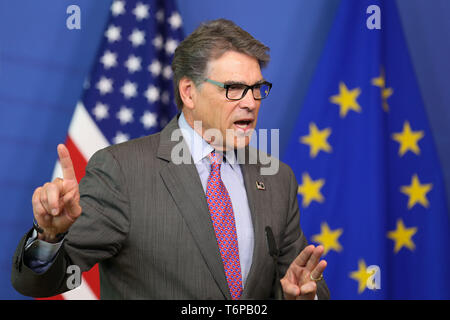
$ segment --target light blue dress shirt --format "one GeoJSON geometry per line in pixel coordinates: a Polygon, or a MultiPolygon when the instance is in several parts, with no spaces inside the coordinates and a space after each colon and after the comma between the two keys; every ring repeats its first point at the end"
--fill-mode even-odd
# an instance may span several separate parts
{"type": "MultiPolygon", "coordinates": [[[[224,161],[221,166],[221,174],[222,180],[230,196],[235,217],[242,277],[244,286],[251,266],[254,246],[254,234],[251,216],[243,177],[240,166],[233,157],[234,153],[229,154],[227,153],[224,161]]],[[[183,112],[178,121],[184,139],[190,149],[191,155],[198,172],[205,194],[210,170],[210,164],[208,156],[214,149],[198,134],[193,129],[186,121],[183,112]]],[[[49,268],[61,245],[62,241],[56,244],[48,243],[44,241],[37,240],[37,233],[34,231],[32,236],[28,240],[26,246],[26,255],[29,267],[39,273],[43,273],[49,268]]]]}

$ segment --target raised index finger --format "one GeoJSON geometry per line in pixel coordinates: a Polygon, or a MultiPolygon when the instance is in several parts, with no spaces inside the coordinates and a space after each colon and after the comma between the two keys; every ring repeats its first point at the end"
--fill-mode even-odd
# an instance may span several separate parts
{"type": "Polygon", "coordinates": [[[71,158],[69,152],[67,148],[64,144],[59,144],[57,148],[57,150],[62,170],[63,175],[63,179],[72,180],[76,180],[76,177],[75,172],[71,158]]]}

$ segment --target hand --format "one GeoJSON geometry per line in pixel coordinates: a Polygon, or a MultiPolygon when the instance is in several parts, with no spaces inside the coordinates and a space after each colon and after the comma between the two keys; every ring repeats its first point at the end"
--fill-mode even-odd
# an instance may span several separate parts
{"type": "Polygon", "coordinates": [[[320,278],[327,265],[325,260],[319,261],[322,255],[324,250],[323,246],[314,247],[314,245],[310,245],[303,250],[290,265],[285,275],[280,281],[282,286],[285,297],[288,300],[298,299],[299,300],[313,300],[315,297],[317,289],[317,283],[310,278],[316,279],[320,278]]]}
{"type": "Polygon", "coordinates": [[[38,233],[38,239],[50,242],[56,242],[56,234],[65,233],[81,214],[82,209],[79,203],[80,198],[78,184],[76,179],[75,172],[69,152],[64,144],[59,144],[57,148],[59,158],[63,174],[63,179],[57,178],[52,182],[45,183],[43,186],[37,188],[34,192],[32,199],[34,217],[39,225],[44,231],[44,233],[38,233]]]}

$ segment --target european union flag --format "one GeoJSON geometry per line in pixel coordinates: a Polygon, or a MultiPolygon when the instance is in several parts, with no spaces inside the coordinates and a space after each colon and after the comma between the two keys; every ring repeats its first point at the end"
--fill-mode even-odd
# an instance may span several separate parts
{"type": "Polygon", "coordinates": [[[343,0],[337,14],[287,149],[284,159],[293,169],[299,183],[298,191],[302,227],[311,243],[323,245],[328,266],[324,274],[334,299],[450,299],[450,237],[449,217],[446,206],[443,180],[431,132],[402,29],[395,1],[377,1],[343,0]]]}

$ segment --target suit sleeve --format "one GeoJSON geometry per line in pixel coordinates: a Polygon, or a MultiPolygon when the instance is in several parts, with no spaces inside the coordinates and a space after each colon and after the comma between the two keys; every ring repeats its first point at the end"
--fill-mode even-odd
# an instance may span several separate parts
{"type": "MultiPolygon", "coordinates": [[[[284,231],[283,240],[280,250],[279,263],[280,277],[284,276],[289,266],[303,249],[308,246],[308,242],[300,226],[300,216],[297,196],[298,184],[294,174],[288,166],[288,181],[290,181],[289,192],[289,208],[286,220],[286,227],[284,231]]],[[[324,279],[317,282],[317,296],[319,300],[330,298],[329,290],[324,279]]]]}
{"type": "Polygon", "coordinates": [[[67,280],[70,275],[65,272],[70,265],[77,265],[82,272],[89,270],[97,263],[116,255],[120,250],[128,234],[129,228],[129,205],[125,177],[119,164],[108,149],[103,149],[92,156],[86,168],[86,173],[79,186],[80,190],[80,204],[83,210],[82,214],[71,227],[62,245],[49,269],[43,273],[38,274],[24,264],[24,253],[26,241],[31,234],[32,230],[25,235],[20,242],[14,255],[11,277],[13,287],[23,295],[35,297],[46,297],[55,295],[68,291],[67,280]]]}

